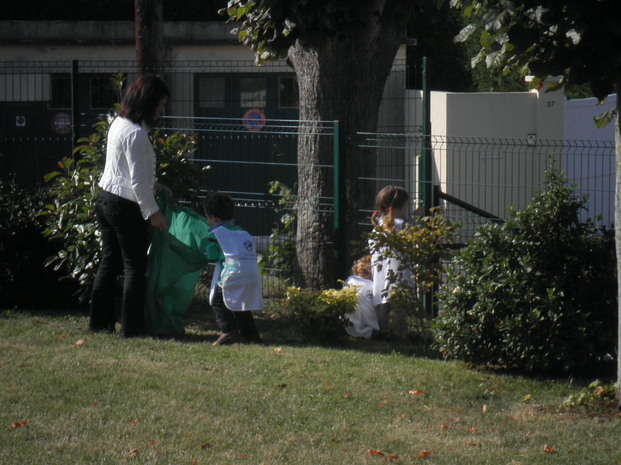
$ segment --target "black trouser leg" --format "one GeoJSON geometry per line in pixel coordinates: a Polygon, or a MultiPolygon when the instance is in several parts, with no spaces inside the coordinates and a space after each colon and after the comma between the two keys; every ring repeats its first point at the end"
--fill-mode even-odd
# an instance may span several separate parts
{"type": "Polygon", "coordinates": [[[94,330],[108,329],[114,325],[114,310],[113,299],[116,281],[121,270],[124,274],[123,297],[121,312],[122,335],[127,337],[144,334],[144,297],[146,285],[146,277],[148,238],[148,224],[143,218],[136,203],[102,191],[97,199],[96,213],[102,234],[102,260],[94,282],[91,303],[91,317],[90,328],[94,330]]]}

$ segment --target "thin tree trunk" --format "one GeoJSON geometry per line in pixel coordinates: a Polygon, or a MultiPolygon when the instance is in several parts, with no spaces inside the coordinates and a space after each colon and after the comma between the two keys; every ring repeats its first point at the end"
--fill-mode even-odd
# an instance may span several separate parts
{"type": "Polygon", "coordinates": [[[617,99],[616,110],[615,133],[615,161],[615,180],[616,184],[615,193],[615,240],[617,255],[617,328],[618,333],[617,346],[617,406],[619,411],[621,411],[621,123],[619,120],[621,113],[621,75],[617,80],[617,99]]]}
{"type": "Polygon", "coordinates": [[[137,71],[139,75],[161,73],[162,65],[166,57],[166,51],[163,33],[163,0],[135,0],[134,4],[135,10],[135,30],[137,71]]]}

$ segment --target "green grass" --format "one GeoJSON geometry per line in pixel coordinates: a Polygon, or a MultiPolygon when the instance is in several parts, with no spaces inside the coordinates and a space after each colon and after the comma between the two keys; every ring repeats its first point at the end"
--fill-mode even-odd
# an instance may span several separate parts
{"type": "Polygon", "coordinates": [[[114,335],[88,334],[86,317],[5,312],[0,318],[0,463],[45,465],[112,464],[188,465],[195,464],[301,465],[404,464],[617,464],[621,462],[621,420],[612,409],[564,411],[558,408],[565,398],[580,391],[585,384],[493,374],[468,369],[461,364],[414,356],[416,346],[356,341],[337,348],[292,345],[274,321],[264,317],[259,322],[266,344],[213,347],[210,343],[216,335],[212,322],[194,311],[188,320],[188,335],[177,340],[123,339],[114,335]],[[427,458],[418,457],[423,449],[431,453],[427,458]],[[545,444],[555,450],[544,454],[545,444]],[[25,426],[12,427],[25,419],[25,426]]]}

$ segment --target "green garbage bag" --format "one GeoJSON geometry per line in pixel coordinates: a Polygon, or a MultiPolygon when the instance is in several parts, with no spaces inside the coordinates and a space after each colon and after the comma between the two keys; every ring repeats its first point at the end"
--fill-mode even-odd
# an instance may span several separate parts
{"type": "Polygon", "coordinates": [[[170,231],[164,232],[154,229],[148,257],[147,282],[145,305],[145,315],[147,331],[154,336],[172,336],[184,334],[184,325],[182,317],[191,303],[197,282],[208,261],[204,253],[207,248],[206,244],[209,234],[209,226],[205,217],[188,208],[175,206],[170,196],[159,196],[158,201],[160,209],[168,221],[170,231]]]}

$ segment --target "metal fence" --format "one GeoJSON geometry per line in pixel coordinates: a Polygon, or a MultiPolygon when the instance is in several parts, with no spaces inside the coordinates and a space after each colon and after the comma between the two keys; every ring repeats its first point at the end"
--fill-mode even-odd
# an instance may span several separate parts
{"type": "MultiPolygon", "coordinates": [[[[459,241],[463,243],[472,238],[479,225],[507,217],[509,207],[523,209],[544,186],[544,172],[551,162],[565,173],[578,195],[587,194],[588,202],[582,217],[598,218],[600,223],[611,224],[614,217],[614,143],[610,141],[577,141],[502,139],[428,136],[398,108],[404,108],[405,63],[397,62],[385,88],[378,133],[362,133],[361,148],[375,150],[375,175],[358,181],[370,184],[374,192],[388,184],[401,185],[410,192],[415,202],[423,201],[443,207],[448,217],[461,224],[459,241]],[[405,127],[406,120],[417,127],[405,127]]],[[[239,222],[255,235],[262,250],[267,250],[271,233],[278,224],[279,193],[269,194],[269,182],[278,180],[293,189],[297,180],[297,136],[305,123],[297,120],[297,94],[292,86],[293,72],[284,62],[258,67],[247,61],[172,62],[160,71],[174,91],[169,114],[188,116],[166,118],[165,130],[181,130],[196,133],[199,146],[194,162],[213,167],[203,177],[203,191],[217,189],[230,193],[239,205],[239,222]]],[[[70,154],[76,138],[93,132],[92,124],[120,98],[110,83],[111,74],[122,73],[130,82],[135,75],[135,62],[0,62],[0,178],[15,172],[23,185],[41,185],[43,174],[55,169],[57,161],[70,154]]],[[[337,137],[332,121],[319,125],[322,137],[337,137]]],[[[322,198],[319,203],[328,215],[335,210],[334,198],[322,198]]],[[[359,222],[367,225],[373,206],[359,211],[359,222]]],[[[334,175],[334,164],[321,167],[329,177],[334,175]]],[[[289,246],[286,237],[277,236],[282,250],[289,246]]],[[[276,277],[278,269],[267,270],[276,277]]],[[[285,215],[289,206],[282,206],[285,215]]]]}
{"type": "MultiPolygon", "coordinates": [[[[600,224],[611,225],[614,219],[615,167],[615,141],[587,140],[538,140],[535,146],[529,139],[516,139],[426,136],[418,133],[382,133],[366,134],[366,146],[377,150],[377,176],[360,181],[373,183],[377,188],[389,184],[400,185],[410,192],[415,202],[422,202],[424,188],[430,185],[432,194],[429,206],[441,206],[450,220],[460,223],[459,241],[463,243],[471,239],[480,225],[507,218],[510,208],[519,210],[529,205],[533,197],[545,189],[545,171],[552,167],[563,172],[572,186],[577,197],[586,196],[587,201],[581,215],[582,220],[589,218],[600,224]],[[432,175],[427,179],[422,168],[425,143],[430,145],[429,161],[432,175]]],[[[361,216],[370,216],[372,210],[370,206],[361,216]]]]}

